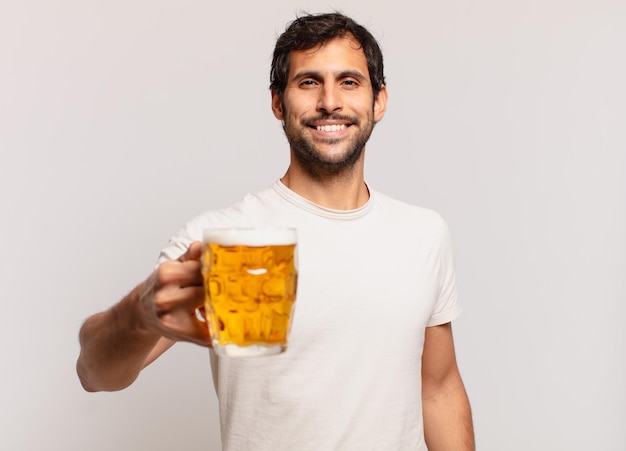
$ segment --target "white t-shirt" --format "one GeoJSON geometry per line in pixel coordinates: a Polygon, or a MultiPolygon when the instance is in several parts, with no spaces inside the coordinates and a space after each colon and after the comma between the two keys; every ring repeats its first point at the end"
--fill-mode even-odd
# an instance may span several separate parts
{"type": "Polygon", "coordinates": [[[249,195],[230,208],[208,212],[189,222],[161,253],[160,261],[176,258],[195,240],[201,240],[204,228],[235,226],[286,226],[298,228],[298,291],[288,350],[280,355],[250,358],[211,357],[214,381],[219,401],[223,450],[285,451],[366,450],[426,450],[423,434],[421,394],[421,361],[425,328],[449,322],[460,315],[448,228],[440,216],[431,210],[406,204],[372,190],[369,201],[359,209],[347,211],[324,208],[309,202],[278,181],[264,191],[249,195]]]}

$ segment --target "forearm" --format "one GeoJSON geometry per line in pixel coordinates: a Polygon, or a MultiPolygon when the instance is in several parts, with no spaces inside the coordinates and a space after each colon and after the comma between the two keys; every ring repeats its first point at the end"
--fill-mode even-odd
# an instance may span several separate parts
{"type": "Polygon", "coordinates": [[[125,388],[134,381],[145,364],[147,357],[161,336],[146,329],[140,320],[138,301],[141,284],[121,301],[110,309],[90,317],[82,326],[79,335],[81,350],[77,363],[77,370],[82,386],[88,391],[113,391],[125,388]]]}
{"type": "Polygon", "coordinates": [[[436,394],[431,394],[423,398],[423,409],[425,437],[429,451],[474,451],[475,447],[473,425],[469,401],[462,381],[460,377],[441,388],[436,394]]]}

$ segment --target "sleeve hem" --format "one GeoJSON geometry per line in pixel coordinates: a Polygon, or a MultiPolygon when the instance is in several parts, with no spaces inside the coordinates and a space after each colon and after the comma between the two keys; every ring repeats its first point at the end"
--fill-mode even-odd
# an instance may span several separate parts
{"type": "Polygon", "coordinates": [[[453,309],[438,313],[439,314],[432,315],[427,324],[426,327],[430,327],[445,324],[451,321],[457,319],[461,315],[462,311],[461,307],[457,305],[453,309]]]}

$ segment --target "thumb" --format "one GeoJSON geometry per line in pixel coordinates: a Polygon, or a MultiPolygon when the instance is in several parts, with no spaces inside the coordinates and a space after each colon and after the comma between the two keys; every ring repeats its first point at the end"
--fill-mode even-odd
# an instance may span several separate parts
{"type": "Polygon", "coordinates": [[[199,260],[202,253],[202,244],[199,240],[191,243],[186,253],[181,256],[178,260],[182,262],[193,260],[199,260]]]}

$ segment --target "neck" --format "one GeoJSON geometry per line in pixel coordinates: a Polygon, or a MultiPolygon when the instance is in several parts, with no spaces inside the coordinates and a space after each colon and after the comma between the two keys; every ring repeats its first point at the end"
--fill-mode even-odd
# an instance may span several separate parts
{"type": "Polygon", "coordinates": [[[369,200],[369,191],[364,181],[363,167],[362,162],[353,166],[349,172],[337,174],[331,177],[313,178],[292,161],[292,163],[281,180],[284,185],[301,196],[320,206],[338,210],[352,210],[362,206],[369,200]]]}

